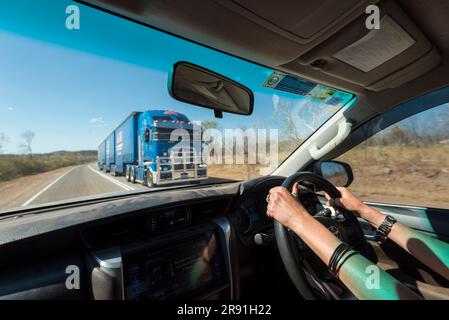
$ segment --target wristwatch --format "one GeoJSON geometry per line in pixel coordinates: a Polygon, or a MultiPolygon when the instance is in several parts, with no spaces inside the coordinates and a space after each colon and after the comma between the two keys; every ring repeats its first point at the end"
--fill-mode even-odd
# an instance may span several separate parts
{"type": "Polygon", "coordinates": [[[381,224],[377,229],[376,232],[376,239],[379,244],[381,244],[385,242],[390,232],[393,225],[397,222],[395,218],[389,215],[387,215],[384,220],[381,224]]]}

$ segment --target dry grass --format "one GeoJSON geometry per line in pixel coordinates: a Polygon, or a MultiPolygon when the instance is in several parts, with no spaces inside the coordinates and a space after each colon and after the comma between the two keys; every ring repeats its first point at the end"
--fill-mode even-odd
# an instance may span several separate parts
{"type": "Polygon", "coordinates": [[[50,171],[60,168],[68,167],[80,164],[95,162],[97,158],[96,151],[88,151],[70,152],[63,151],[46,154],[36,154],[31,157],[23,155],[0,155],[0,181],[9,181],[21,177],[33,175],[50,171]]]}
{"type": "MultiPolygon", "coordinates": [[[[420,205],[434,207],[449,208],[449,145],[438,144],[419,147],[398,145],[380,146],[371,146],[367,148],[362,144],[337,159],[348,163],[352,166],[355,178],[351,188],[357,195],[366,200],[414,205],[420,205]]],[[[208,170],[208,176],[228,179],[241,180],[255,178],[262,175],[259,170],[265,166],[259,165],[209,165],[208,170]]],[[[279,164],[289,154],[284,152],[279,158],[279,164]]]]}
{"type": "Polygon", "coordinates": [[[378,146],[365,148],[363,144],[337,159],[351,164],[354,172],[354,182],[350,188],[362,198],[368,200],[400,203],[405,204],[449,208],[449,145],[437,144],[420,147],[408,146],[378,146]]]}

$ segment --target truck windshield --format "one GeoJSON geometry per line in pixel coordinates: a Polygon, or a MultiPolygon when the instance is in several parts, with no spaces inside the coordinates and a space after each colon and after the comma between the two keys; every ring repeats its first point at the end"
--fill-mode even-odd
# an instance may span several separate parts
{"type": "Polygon", "coordinates": [[[55,202],[68,202],[81,197],[103,196],[110,193],[143,191],[182,184],[202,184],[249,179],[269,174],[306,139],[336,112],[354,101],[353,95],[292,76],[228,55],[72,1],[65,0],[18,1],[0,1],[0,211],[55,202]],[[187,61],[217,72],[250,88],[255,94],[254,113],[249,116],[227,114],[221,119],[215,118],[213,111],[174,100],[167,92],[167,83],[172,66],[179,61],[187,61]]]}

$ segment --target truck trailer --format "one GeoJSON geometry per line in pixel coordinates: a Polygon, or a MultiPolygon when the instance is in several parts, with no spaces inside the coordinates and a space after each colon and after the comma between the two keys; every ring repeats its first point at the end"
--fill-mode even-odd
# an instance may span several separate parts
{"type": "Polygon", "coordinates": [[[114,175],[124,175],[128,181],[141,183],[151,187],[157,185],[186,181],[203,180],[207,179],[207,166],[202,162],[201,151],[201,133],[196,140],[193,133],[195,125],[182,113],[166,110],[149,110],[142,112],[133,112],[100,144],[98,152],[98,164],[99,168],[114,175]],[[179,141],[174,141],[171,136],[175,129],[184,129],[180,131],[189,135],[189,144],[179,148],[179,141]],[[104,149],[104,161],[101,155],[104,149]]]}

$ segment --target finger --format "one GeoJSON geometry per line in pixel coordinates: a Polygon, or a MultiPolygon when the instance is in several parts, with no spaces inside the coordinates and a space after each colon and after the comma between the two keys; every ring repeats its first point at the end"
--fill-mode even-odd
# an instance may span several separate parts
{"type": "Polygon", "coordinates": [[[347,189],[343,187],[336,187],[339,192],[340,190],[340,193],[343,197],[343,195],[346,191],[347,189]]]}
{"type": "Polygon", "coordinates": [[[292,193],[298,193],[299,185],[299,183],[297,182],[295,182],[292,188],[292,193]]]}
{"type": "Polygon", "coordinates": [[[331,200],[331,197],[325,192],[324,194],[327,201],[331,200]]]}
{"type": "Polygon", "coordinates": [[[289,190],[285,187],[281,186],[279,190],[280,193],[287,194],[291,194],[290,191],[291,190],[289,190]]]}
{"type": "Polygon", "coordinates": [[[269,192],[270,194],[278,192],[281,190],[282,190],[283,187],[278,186],[276,187],[275,187],[271,189],[270,190],[269,192]]]}

